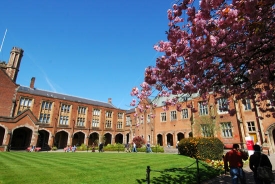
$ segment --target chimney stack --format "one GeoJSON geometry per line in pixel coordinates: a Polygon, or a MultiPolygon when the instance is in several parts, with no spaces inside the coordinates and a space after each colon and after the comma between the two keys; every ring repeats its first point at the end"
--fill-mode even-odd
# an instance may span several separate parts
{"type": "Polygon", "coordinates": [[[108,98],[108,103],[111,104],[112,104],[112,98],[108,98]]]}
{"type": "Polygon", "coordinates": [[[30,87],[32,89],[34,89],[35,77],[33,77],[31,78],[30,87]]]}

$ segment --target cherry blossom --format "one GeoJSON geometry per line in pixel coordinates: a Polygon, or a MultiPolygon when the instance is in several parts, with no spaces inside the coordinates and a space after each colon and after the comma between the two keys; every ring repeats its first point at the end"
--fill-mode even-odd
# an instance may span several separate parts
{"type": "MultiPolygon", "coordinates": [[[[147,99],[152,94],[151,90],[155,89],[159,91],[159,96],[165,97],[169,97],[170,95],[199,93],[203,98],[207,98],[210,92],[220,96],[228,97],[233,96],[237,99],[249,98],[253,99],[258,96],[257,100],[268,100],[275,101],[275,93],[274,89],[275,83],[275,41],[274,0],[268,0],[263,1],[253,0],[234,0],[230,1],[220,0],[201,0],[199,8],[193,7],[193,0],[182,0],[178,4],[174,4],[167,12],[169,29],[167,32],[167,41],[162,40],[153,47],[157,51],[164,54],[156,59],[156,65],[145,68],[145,77],[140,90],[135,87],[130,94],[134,96],[140,101],[147,99]]],[[[176,105],[176,102],[172,100],[165,103],[164,109],[167,110],[169,105],[176,105]]],[[[181,110],[181,106],[177,106],[177,110],[181,110]]]]}

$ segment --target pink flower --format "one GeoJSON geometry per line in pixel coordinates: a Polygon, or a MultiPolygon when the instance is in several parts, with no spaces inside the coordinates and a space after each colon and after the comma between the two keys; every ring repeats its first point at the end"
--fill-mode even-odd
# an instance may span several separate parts
{"type": "Polygon", "coordinates": [[[138,94],[139,92],[138,88],[136,87],[135,87],[132,89],[131,96],[134,96],[138,94]]]}
{"type": "Polygon", "coordinates": [[[211,46],[216,46],[217,42],[217,40],[215,36],[211,35],[210,36],[210,40],[211,46]]]}

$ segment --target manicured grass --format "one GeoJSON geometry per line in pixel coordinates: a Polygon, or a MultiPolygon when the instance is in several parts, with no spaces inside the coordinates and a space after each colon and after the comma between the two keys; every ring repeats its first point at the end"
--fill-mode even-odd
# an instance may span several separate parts
{"type": "MultiPolygon", "coordinates": [[[[152,171],[150,173],[151,183],[189,183],[187,184],[197,183],[197,172],[195,160],[187,157],[175,154],[151,153],[153,154],[139,153],[110,153],[106,152],[102,153],[80,152],[71,153],[57,152],[0,152],[0,184],[29,183],[27,184],[37,183],[46,184],[50,183],[83,184],[89,183],[104,184],[123,184],[146,183],[146,169],[149,165],[152,171]]],[[[213,169],[200,164],[200,177],[204,180],[211,178],[219,173],[213,169]]]]}

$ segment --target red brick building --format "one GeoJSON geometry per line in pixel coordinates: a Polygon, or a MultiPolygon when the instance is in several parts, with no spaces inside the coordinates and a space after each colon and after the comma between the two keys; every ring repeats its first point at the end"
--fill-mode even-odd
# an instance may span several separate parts
{"type": "Polygon", "coordinates": [[[175,146],[178,140],[192,136],[210,137],[212,136],[217,137],[224,142],[225,147],[229,147],[234,143],[239,143],[246,147],[245,137],[252,136],[254,141],[268,148],[270,152],[275,152],[274,142],[275,140],[275,118],[271,115],[274,110],[274,106],[263,104],[259,104],[250,99],[246,99],[245,105],[239,100],[219,98],[216,102],[211,95],[207,102],[195,94],[188,96],[183,95],[179,98],[182,102],[181,111],[177,111],[176,107],[170,105],[169,109],[164,110],[166,98],[158,98],[142,102],[143,105],[155,103],[156,107],[141,111],[137,108],[126,111],[126,110],[116,108],[111,102],[111,98],[106,102],[97,101],[41,90],[35,88],[35,78],[30,79],[30,86],[26,87],[16,84],[16,80],[24,50],[14,47],[11,52],[10,58],[8,62],[0,62],[0,150],[16,150],[25,149],[31,145],[35,145],[45,150],[53,146],[60,148],[64,148],[68,145],[78,145],[82,144],[89,145],[93,143],[103,142],[107,144],[132,142],[133,136],[140,136],[154,145],[158,144],[162,146],[175,146]],[[235,113],[229,114],[227,109],[235,110],[235,113]]]}
{"type": "Polygon", "coordinates": [[[127,114],[127,118],[132,120],[132,128],[133,136],[140,136],[153,144],[159,144],[162,146],[171,146],[175,147],[177,141],[191,136],[196,137],[218,137],[224,144],[226,148],[231,148],[233,143],[239,143],[245,148],[247,147],[245,137],[253,137],[255,143],[262,145],[266,151],[275,152],[274,142],[275,140],[275,119],[272,114],[274,111],[274,107],[267,103],[269,102],[256,103],[254,100],[246,99],[246,103],[232,99],[226,99],[221,97],[215,100],[211,94],[207,102],[197,95],[194,94],[191,96],[180,95],[180,99],[182,106],[182,110],[178,111],[175,106],[171,106],[167,109],[163,109],[168,98],[160,97],[155,99],[151,102],[150,100],[140,103],[145,105],[149,103],[157,105],[155,107],[141,112],[137,107],[134,113],[127,114]],[[156,116],[151,119],[151,115],[156,116]],[[195,109],[191,111],[192,107],[195,109]],[[231,113],[227,110],[229,109],[231,113]]]}
{"type": "Polygon", "coordinates": [[[35,88],[35,78],[31,79],[29,87],[20,86],[16,84],[16,79],[23,53],[22,49],[14,47],[11,52],[10,58],[8,63],[2,62],[0,70],[0,150],[20,150],[25,149],[32,144],[46,150],[53,146],[60,148],[64,148],[68,145],[78,145],[83,144],[88,145],[97,144],[102,141],[106,144],[130,142],[129,126],[127,127],[125,123],[125,117],[126,111],[115,107],[109,97],[108,102],[102,102],[41,90],[35,88]]]}

